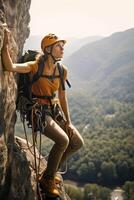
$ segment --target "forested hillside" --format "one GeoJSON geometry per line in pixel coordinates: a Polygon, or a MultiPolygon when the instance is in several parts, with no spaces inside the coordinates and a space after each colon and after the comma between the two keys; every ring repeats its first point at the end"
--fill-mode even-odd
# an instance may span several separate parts
{"type": "Polygon", "coordinates": [[[96,183],[107,186],[115,186],[124,184],[125,181],[130,180],[134,180],[134,117],[134,109],[132,106],[125,103],[120,103],[114,100],[110,102],[108,100],[104,103],[100,102],[93,102],[89,107],[85,105],[85,108],[82,113],[78,108],[78,112],[76,111],[77,105],[71,112],[76,114],[72,114],[73,120],[77,125],[83,136],[85,141],[85,145],[84,149],[77,154],[70,162],[70,172],[68,178],[70,177],[75,180],[81,182],[85,182],[96,183]],[[85,126],[83,127],[84,122],[85,126]]]}

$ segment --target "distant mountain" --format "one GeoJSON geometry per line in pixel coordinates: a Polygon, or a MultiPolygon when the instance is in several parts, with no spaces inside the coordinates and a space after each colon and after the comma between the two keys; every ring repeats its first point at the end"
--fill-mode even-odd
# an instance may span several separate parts
{"type": "Polygon", "coordinates": [[[68,38],[67,41],[67,43],[65,47],[65,53],[64,57],[66,58],[68,57],[73,53],[78,50],[85,45],[89,44],[95,41],[97,41],[103,38],[102,36],[89,36],[91,37],[87,37],[80,39],[72,38],[68,38]]]}
{"type": "Polygon", "coordinates": [[[68,67],[70,71],[71,76],[75,77],[75,82],[77,79],[77,85],[74,87],[83,88],[83,82],[87,87],[91,92],[91,90],[95,93],[100,93],[104,96],[112,95],[116,95],[120,98],[123,98],[124,94],[126,97],[126,93],[131,93],[131,98],[134,99],[134,95],[132,96],[132,92],[134,92],[134,34],[134,28],[122,32],[115,33],[111,35],[111,36],[84,46],[76,52],[72,54],[69,58],[65,60],[65,63],[68,67]]]}
{"type": "MultiPolygon", "coordinates": [[[[78,50],[83,46],[86,44],[88,44],[101,39],[104,37],[98,36],[90,36],[92,37],[81,38],[83,39],[71,38],[67,38],[67,43],[65,47],[64,58],[67,58],[68,57],[73,53],[78,50]]],[[[40,50],[40,45],[42,37],[41,35],[31,35],[26,41],[24,47],[24,51],[29,50],[29,49],[32,50],[40,50]]]]}

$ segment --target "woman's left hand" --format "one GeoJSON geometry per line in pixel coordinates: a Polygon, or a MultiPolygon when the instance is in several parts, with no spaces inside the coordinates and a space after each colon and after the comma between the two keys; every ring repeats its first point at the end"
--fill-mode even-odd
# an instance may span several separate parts
{"type": "Polygon", "coordinates": [[[72,123],[66,123],[66,125],[67,131],[70,136],[72,136],[72,135],[74,131],[74,127],[72,123]]]}

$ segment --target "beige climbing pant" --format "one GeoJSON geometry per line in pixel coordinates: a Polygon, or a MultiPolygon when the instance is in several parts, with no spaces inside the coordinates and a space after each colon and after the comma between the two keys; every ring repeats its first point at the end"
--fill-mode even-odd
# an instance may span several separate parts
{"type": "Polygon", "coordinates": [[[74,126],[73,132],[69,133],[69,131],[66,131],[66,129],[65,124],[61,124],[62,128],[56,123],[50,115],[46,115],[46,127],[44,133],[45,137],[46,136],[55,142],[49,154],[48,158],[47,167],[45,171],[46,174],[50,174],[54,175],[65,160],[71,155],[82,147],[84,143],[83,139],[77,129],[74,126]]]}

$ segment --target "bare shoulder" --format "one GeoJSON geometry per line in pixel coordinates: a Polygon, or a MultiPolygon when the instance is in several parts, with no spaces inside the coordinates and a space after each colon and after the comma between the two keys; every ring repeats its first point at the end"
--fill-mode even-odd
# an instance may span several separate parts
{"type": "Polygon", "coordinates": [[[62,65],[64,72],[64,78],[66,81],[68,74],[68,70],[67,66],[63,65],[62,65]]]}
{"type": "Polygon", "coordinates": [[[63,69],[67,71],[68,71],[68,69],[66,65],[62,64],[63,69]]]}
{"type": "Polygon", "coordinates": [[[62,64],[63,69],[65,74],[68,74],[68,70],[67,66],[66,66],[62,64]]]}

